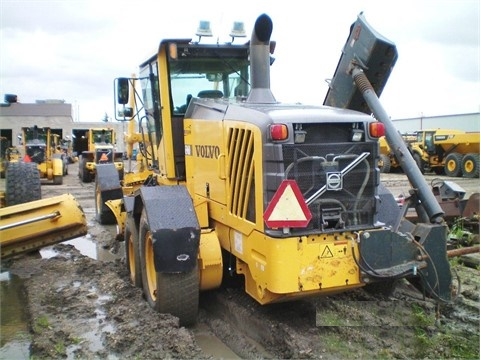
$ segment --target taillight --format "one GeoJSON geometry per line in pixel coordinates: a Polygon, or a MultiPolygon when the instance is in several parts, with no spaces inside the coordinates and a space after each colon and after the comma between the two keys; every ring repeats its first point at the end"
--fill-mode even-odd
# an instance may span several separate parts
{"type": "Polygon", "coordinates": [[[272,140],[278,141],[282,140],[286,140],[288,136],[288,132],[287,125],[283,124],[274,124],[270,126],[270,136],[272,140]]]}
{"type": "Polygon", "coordinates": [[[370,136],[375,138],[379,138],[385,135],[385,128],[383,123],[379,122],[371,122],[369,125],[369,132],[370,136]]]}

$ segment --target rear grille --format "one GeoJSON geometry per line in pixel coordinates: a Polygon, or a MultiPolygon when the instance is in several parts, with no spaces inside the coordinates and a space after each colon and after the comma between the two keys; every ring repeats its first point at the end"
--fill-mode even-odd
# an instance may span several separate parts
{"type": "Polygon", "coordinates": [[[35,145],[33,146],[27,146],[26,153],[30,158],[32,162],[34,162],[38,164],[44,163],[46,160],[46,149],[45,145],[35,145]]]}
{"type": "MultiPolygon", "coordinates": [[[[373,155],[376,151],[375,143],[351,143],[321,144],[286,144],[282,146],[283,163],[287,179],[296,181],[308,205],[312,215],[308,230],[333,231],[351,230],[373,226],[375,206],[375,191],[377,183],[376,167],[373,155]]],[[[305,231],[307,229],[293,229],[293,232],[305,231]]]]}
{"type": "Polygon", "coordinates": [[[97,149],[95,155],[95,163],[112,163],[113,161],[113,153],[111,149],[97,149]]]}

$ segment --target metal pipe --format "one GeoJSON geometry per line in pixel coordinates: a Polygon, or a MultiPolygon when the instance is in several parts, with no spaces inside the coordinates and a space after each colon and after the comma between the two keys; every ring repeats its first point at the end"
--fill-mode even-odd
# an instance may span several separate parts
{"type": "Polygon", "coordinates": [[[37,222],[48,219],[52,219],[57,217],[61,215],[59,211],[56,211],[52,213],[51,214],[38,217],[29,219],[27,220],[14,223],[3,226],[0,227],[0,231],[1,231],[13,228],[19,226],[26,225],[32,223],[37,222]]]}
{"type": "Polygon", "coordinates": [[[358,66],[354,66],[352,72],[352,76],[359,90],[362,94],[369,107],[373,113],[376,119],[384,124],[386,132],[386,138],[389,145],[394,152],[403,170],[407,176],[416,193],[428,215],[432,223],[441,223],[444,213],[412,156],[411,155],[405,143],[382,106],[373,88],[364,72],[358,66]]]}
{"type": "Polygon", "coordinates": [[[480,252],[480,246],[474,246],[470,247],[466,247],[457,249],[449,250],[447,252],[448,257],[454,257],[463,255],[467,254],[478,253],[480,252]]]}

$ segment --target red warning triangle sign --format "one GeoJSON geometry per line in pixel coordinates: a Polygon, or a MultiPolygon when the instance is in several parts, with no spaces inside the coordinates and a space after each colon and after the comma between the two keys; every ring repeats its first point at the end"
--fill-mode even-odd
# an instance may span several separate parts
{"type": "Polygon", "coordinates": [[[108,157],[106,153],[102,153],[101,157],[100,157],[99,161],[103,162],[104,161],[109,161],[108,157]]]}
{"type": "Polygon", "coordinates": [[[312,215],[295,180],[284,180],[281,184],[268,205],[263,217],[267,226],[271,228],[294,227],[306,227],[311,219],[312,215]]]}

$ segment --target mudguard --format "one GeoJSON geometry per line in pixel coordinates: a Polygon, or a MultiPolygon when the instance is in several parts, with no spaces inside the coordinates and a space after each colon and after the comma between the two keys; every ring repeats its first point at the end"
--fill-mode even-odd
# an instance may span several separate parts
{"type": "Polygon", "coordinates": [[[118,172],[113,164],[101,164],[97,165],[96,184],[96,207],[97,217],[101,224],[113,224],[116,222],[114,214],[106,204],[108,200],[122,199],[123,193],[120,183],[118,172]]]}
{"type": "Polygon", "coordinates": [[[145,209],[150,230],[153,237],[154,259],[154,264],[157,272],[171,273],[188,272],[192,271],[196,265],[198,256],[201,230],[197,219],[192,200],[185,186],[142,186],[139,190],[140,196],[145,209]]]}

